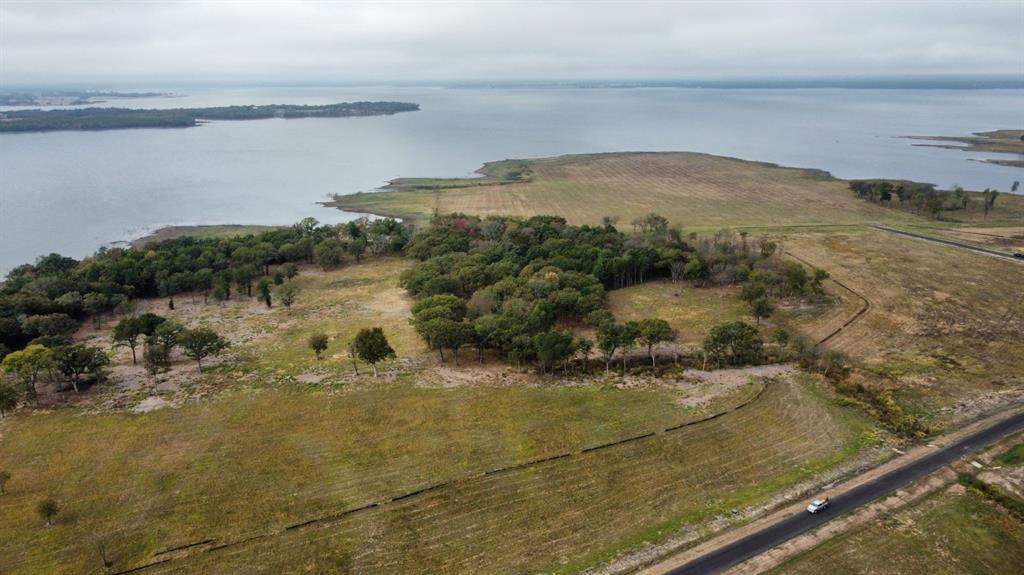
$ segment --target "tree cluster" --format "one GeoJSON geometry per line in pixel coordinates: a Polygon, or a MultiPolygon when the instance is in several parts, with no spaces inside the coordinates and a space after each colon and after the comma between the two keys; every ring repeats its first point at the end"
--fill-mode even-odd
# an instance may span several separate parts
{"type": "Polygon", "coordinates": [[[923,214],[935,218],[940,218],[944,212],[969,211],[978,199],[986,217],[994,207],[999,191],[986,189],[979,194],[980,198],[972,197],[972,193],[956,185],[952,190],[937,190],[934,184],[930,184],[905,181],[875,180],[851,180],[848,188],[859,198],[882,205],[898,207],[919,214],[923,214]]]}
{"type": "Polygon", "coordinates": [[[39,258],[35,264],[26,264],[13,269],[0,287],[0,357],[33,342],[55,347],[69,343],[69,336],[83,319],[91,317],[97,322],[105,311],[116,310],[127,316],[132,298],[160,296],[168,298],[168,305],[173,308],[175,296],[187,292],[220,301],[230,299],[233,293],[252,297],[254,286],[261,300],[270,306],[276,286],[276,300],[289,307],[296,297],[296,287],[289,281],[297,272],[296,263],[313,261],[320,255],[337,265],[349,257],[359,260],[365,254],[375,255],[402,251],[410,231],[398,221],[387,219],[370,221],[365,219],[336,226],[320,225],[314,218],[307,218],[294,226],[253,235],[228,238],[184,237],[151,244],[142,249],[128,248],[103,249],[82,261],[54,254],[39,258]],[[322,256],[336,245],[341,246],[341,254],[322,256]]]}

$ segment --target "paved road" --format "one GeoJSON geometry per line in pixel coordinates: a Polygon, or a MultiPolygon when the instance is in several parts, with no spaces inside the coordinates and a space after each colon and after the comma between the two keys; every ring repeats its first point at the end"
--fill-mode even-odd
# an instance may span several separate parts
{"type": "Polygon", "coordinates": [[[1015,431],[1024,429],[1024,413],[1020,413],[966,437],[902,467],[844,493],[831,497],[831,508],[815,515],[802,512],[668,572],[672,575],[707,574],[720,572],[779,545],[860,506],[888,495],[899,488],[923,477],[973,451],[978,450],[1015,431]]]}
{"type": "Polygon", "coordinates": [[[994,250],[966,243],[923,235],[918,233],[901,230],[884,226],[872,226],[876,229],[910,237],[980,252],[987,254],[1008,258],[1019,262],[1024,263],[1024,259],[1015,257],[1010,253],[1004,251],[994,250]]]}

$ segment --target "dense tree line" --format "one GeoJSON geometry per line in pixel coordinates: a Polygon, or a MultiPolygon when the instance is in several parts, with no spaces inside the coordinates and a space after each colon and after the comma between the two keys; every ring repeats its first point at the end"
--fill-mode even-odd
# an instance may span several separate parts
{"type": "Polygon", "coordinates": [[[721,285],[745,282],[753,286],[749,299],[758,318],[770,316],[769,296],[786,297],[820,293],[823,273],[809,273],[802,265],[777,258],[777,244],[767,239],[748,241],[747,235],[721,232],[703,240],[693,235],[687,240],[662,217],[654,214],[633,221],[635,235],[628,236],[616,229],[614,220],[607,217],[601,226],[572,226],[560,217],[537,216],[526,219],[499,217],[480,218],[456,214],[438,217],[411,239],[405,253],[421,261],[401,275],[401,283],[417,300],[413,307],[413,325],[430,349],[436,350],[444,362],[446,350],[457,365],[461,348],[472,345],[481,360],[485,350],[492,350],[514,363],[536,362],[542,373],[576,358],[585,362],[596,345],[609,369],[612,357],[642,344],[654,362],[653,346],[675,338],[666,322],[654,319],[618,325],[605,308],[605,290],[621,288],[658,277],[721,285]],[[575,338],[564,326],[588,324],[597,329],[597,342],[575,338]]]}
{"type": "Polygon", "coordinates": [[[158,296],[168,298],[168,305],[173,307],[175,297],[186,292],[206,300],[225,300],[240,294],[251,298],[254,286],[261,300],[271,305],[271,286],[276,286],[277,300],[287,307],[295,300],[296,291],[289,281],[297,272],[296,263],[316,261],[325,266],[336,266],[365,256],[400,252],[408,241],[410,230],[395,220],[360,220],[336,226],[320,225],[314,218],[308,218],[294,226],[253,235],[220,239],[184,237],[151,244],[140,249],[128,248],[104,249],[81,261],[55,254],[42,257],[34,264],[26,264],[13,269],[0,287],[0,357],[31,343],[39,343],[51,348],[70,343],[69,337],[81,321],[90,317],[98,321],[102,313],[113,310],[129,313],[133,298],[158,296]]]}
{"type": "Polygon", "coordinates": [[[887,206],[894,206],[938,219],[945,212],[967,211],[972,209],[979,202],[985,216],[995,207],[995,202],[1000,193],[996,190],[986,189],[977,198],[957,185],[951,190],[937,190],[934,184],[930,184],[904,181],[876,180],[853,180],[849,182],[849,189],[859,198],[887,206]]]}

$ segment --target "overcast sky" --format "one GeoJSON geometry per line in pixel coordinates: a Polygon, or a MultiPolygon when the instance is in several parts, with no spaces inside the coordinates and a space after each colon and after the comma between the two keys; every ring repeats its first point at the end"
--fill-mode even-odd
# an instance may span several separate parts
{"type": "Polygon", "coordinates": [[[980,74],[1024,75],[1024,0],[997,2],[431,2],[125,2],[0,0],[0,84],[314,81],[319,82],[553,80],[566,79],[689,79],[764,76],[815,76],[980,74]]]}

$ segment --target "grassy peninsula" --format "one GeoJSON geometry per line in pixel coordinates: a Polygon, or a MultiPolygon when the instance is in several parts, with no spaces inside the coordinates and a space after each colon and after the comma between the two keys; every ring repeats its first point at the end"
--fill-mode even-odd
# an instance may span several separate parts
{"type": "Polygon", "coordinates": [[[419,110],[419,105],[414,103],[381,101],[375,102],[360,101],[323,105],[291,105],[233,106],[198,108],[154,109],[92,108],[65,110],[20,110],[0,113],[0,132],[32,132],[66,130],[106,130],[110,129],[192,127],[210,120],[250,120],[276,118],[330,118],[386,115],[419,110]]]}

